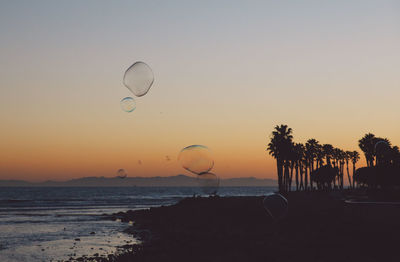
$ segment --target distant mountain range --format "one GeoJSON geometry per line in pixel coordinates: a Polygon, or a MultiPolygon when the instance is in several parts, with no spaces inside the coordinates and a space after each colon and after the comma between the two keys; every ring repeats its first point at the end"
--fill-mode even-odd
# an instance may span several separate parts
{"type": "MultiPolygon", "coordinates": [[[[177,176],[161,177],[132,177],[120,178],[116,177],[112,178],[100,177],[87,177],[65,181],[60,181],[31,182],[20,180],[0,180],[0,187],[26,187],[30,186],[43,187],[131,187],[135,186],[142,187],[160,187],[164,186],[168,187],[179,186],[198,186],[198,180],[194,177],[183,175],[175,175],[177,176]]],[[[245,186],[249,187],[258,186],[277,186],[277,181],[272,179],[260,179],[252,177],[239,178],[221,179],[220,186],[232,187],[233,186],[245,186]]]]}

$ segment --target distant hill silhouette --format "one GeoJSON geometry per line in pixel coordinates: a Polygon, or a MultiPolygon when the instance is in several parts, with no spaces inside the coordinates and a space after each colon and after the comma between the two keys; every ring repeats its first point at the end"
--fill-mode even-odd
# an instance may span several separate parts
{"type": "MultiPolygon", "coordinates": [[[[198,186],[198,180],[194,177],[183,175],[175,175],[177,176],[161,177],[128,177],[123,179],[116,177],[112,178],[102,177],[87,177],[65,181],[61,181],[29,182],[21,180],[0,180],[0,187],[17,187],[21,186],[24,187],[28,186],[47,187],[131,187],[135,186],[144,187],[153,187],[164,186],[168,187],[181,186],[198,186]]],[[[239,178],[221,179],[220,186],[250,186],[248,187],[257,186],[277,186],[276,180],[270,179],[260,179],[252,177],[239,178]]]]}

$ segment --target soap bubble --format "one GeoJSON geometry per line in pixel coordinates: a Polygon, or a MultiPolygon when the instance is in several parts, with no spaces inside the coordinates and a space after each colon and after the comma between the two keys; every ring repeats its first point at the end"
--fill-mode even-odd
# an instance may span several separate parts
{"type": "Polygon", "coordinates": [[[182,149],[178,156],[178,160],[185,169],[195,174],[205,173],[211,170],[214,166],[214,162],[211,155],[211,151],[205,146],[201,145],[192,145],[182,149]]]}
{"type": "Polygon", "coordinates": [[[136,108],[136,104],[135,100],[131,97],[124,97],[120,102],[121,108],[126,112],[131,112],[135,110],[136,108]]]}
{"type": "Polygon", "coordinates": [[[376,165],[379,166],[383,165],[388,164],[390,163],[391,147],[388,141],[381,139],[383,140],[379,140],[375,145],[375,147],[376,165]]]}
{"type": "Polygon", "coordinates": [[[375,149],[375,153],[378,154],[382,153],[391,149],[390,145],[387,141],[383,140],[378,140],[380,141],[376,142],[374,149],[375,149]]]}
{"type": "Polygon", "coordinates": [[[129,67],[126,71],[124,75],[123,82],[126,87],[136,96],[139,97],[144,96],[148,92],[154,81],[154,76],[152,71],[150,67],[146,63],[142,62],[136,62],[129,67]]]}
{"type": "Polygon", "coordinates": [[[207,172],[206,173],[202,173],[197,176],[197,178],[199,185],[204,193],[210,195],[215,195],[217,192],[219,187],[220,181],[218,177],[215,174],[207,172]]]}
{"type": "Polygon", "coordinates": [[[263,205],[266,210],[271,217],[276,220],[284,218],[287,215],[288,211],[288,201],[286,198],[279,194],[272,194],[267,196],[266,196],[263,201],[263,205]]]}
{"type": "Polygon", "coordinates": [[[127,177],[127,172],[123,169],[119,169],[117,172],[117,177],[122,179],[127,177]]]}

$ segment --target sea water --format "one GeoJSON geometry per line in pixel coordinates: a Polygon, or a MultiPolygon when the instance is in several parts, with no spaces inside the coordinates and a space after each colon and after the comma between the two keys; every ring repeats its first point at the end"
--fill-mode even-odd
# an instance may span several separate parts
{"type": "MultiPolygon", "coordinates": [[[[186,197],[190,197],[198,193],[199,188],[182,187],[36,187],[0,187],[0,261],[4,262],[9,261],[28,262],[43,261],[63,261],[84,256],[105,256],[119,251],[118,247],[139,242],[130,235],[122,233],[130,224],[106,219],[105,215],[123,211],[147,208],[164,205],[171,205],[186,197]]],[[[219,196],[234,196],[263,195],[273,192],[277,188],[269,187],[224,187],[219,190],[219,196]]]]}

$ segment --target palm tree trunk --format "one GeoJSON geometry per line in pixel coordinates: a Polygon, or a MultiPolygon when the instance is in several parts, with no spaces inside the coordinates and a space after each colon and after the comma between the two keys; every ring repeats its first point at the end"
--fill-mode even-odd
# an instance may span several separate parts
{"type": "Polygon", "coordinates": [[[311,178],[311,173],[313,172],[314,168],[314,160],[312,159],[310,159],[310,176],[309,174],[310,182],[310,189],[313,190],[313,182],[311,178]]]}
{"type": "Polygon", "coordinates": [[[304,169],[303,171],[303,166],[300,162],[299,170],[300,168],[300,190],[304,190],[303,175],[304,169]]]}
{"type": "Polygon", "coordinates": [[[281,159],[277,159],[277,169],[278,179],[278,183],[279,191],[282,192],[283,192],[282,175],[283,177],[283,161],[281,159]]]}
{"type": "Polygon", "coordinates": [[[305,168],[305,172],[304,176],[305,175],[304,179],[305,181],[304,180],[305,184],[305,189],[307,192],[308,186],[308,166],[306,163],[305,168]]]}
{"type": "Polygon", "coordinates": [[[349,184],[350,190],[352,187],[352,183],[349,171],[349,164],[347,160],[346,162],[346,169],[349,182],[349,184]]]}
{"type": "Polygon", "coordinates": [[[288,192],[289,176],[289,164],[287,162],[287,160],[284,166],[284,170],[285,184],[285,192],[288,192]]]}
{"type": "Polygon", "coordinates": [[[291,189],[293,174],[294,167],[294,163],[293,161],[291,162],[290,171],[289,186],[289,191],[290,193],[291,189]]]}
{"type": "Polygon", "coordinates": [[[340,189],[343,190],[343,186],[344,174],[344,167],[343,163],[340,163],[340,168],[341,170],[340,175],[341,173],[340,178],[340,189]]]}

